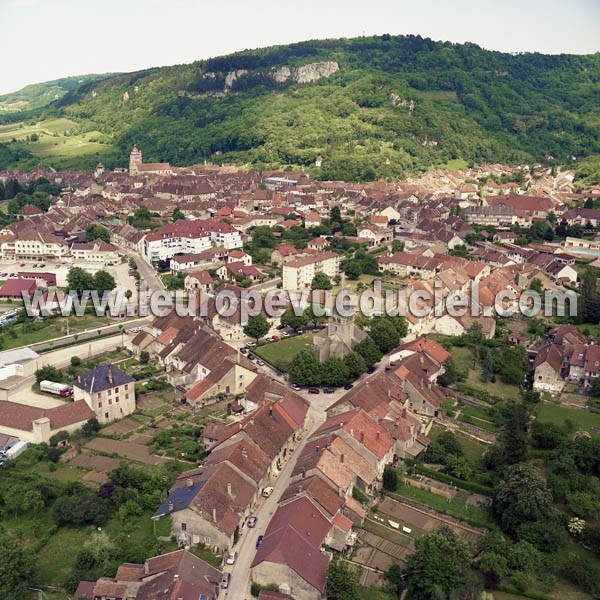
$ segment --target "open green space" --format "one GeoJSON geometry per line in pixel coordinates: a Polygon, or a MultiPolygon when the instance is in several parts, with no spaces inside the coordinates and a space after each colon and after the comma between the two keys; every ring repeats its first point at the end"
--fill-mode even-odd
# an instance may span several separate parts
{"type": "Polygon", "coordinates": [[[470,493],[460,489],[453,500],[449,500],[443,497],[423,489],[417,488],[404,483],[398,483],[397,493],[406,498],[420,502],[440,512],[454,517],[477,526],[486,527],[492,526],[493,522],[489,511],[484,508],[468,506],[465,502],[470,493]]]}
{"type": "MultiPolygon", "coordinates": [[[[474,440],[458,435],[457,438],[461,446],[466,457],[470,460],[476,462],[480,462],[487,448],[485,445],[474,440]]],[[[431,440],[435,440],[444,429],[433,425],[428,436],[431,440]]]]}
{"type": "Polygon", "coordinates": [[[573,425],[572,432],[579,430],[584,430],[593,433],[591,430],[594,428],[600,428],[600,413],[593,412],[550,405],[544,405],[539,407],[537,414],[537,419],[542,422],[551,422],[561,426],[566,421],[571,421],[573,425]]]}
{"type": "Polygon", "coordinates": [[[252,352],[272,365],[281,371],[286,371],[291,361],[301,350],[312,347],[312,341],[315,333],[308,333],[283,339],[272,343],[254,347],[252,352]]]}

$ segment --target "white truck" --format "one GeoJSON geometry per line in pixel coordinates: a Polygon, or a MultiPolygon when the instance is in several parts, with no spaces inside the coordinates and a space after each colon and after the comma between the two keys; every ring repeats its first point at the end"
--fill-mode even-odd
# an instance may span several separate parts
{"type": "Polygon", "coordinates": [[[18,441],[9,447],[6,451],[6,457],[9,459],[14,459],[27,449],[29,443],[22,441],[18,441]]]}
{"type": "Polygon", "coordinates": [[[72,393],[72,389],[69,385],[53,382],[48,380],[40,381],[40,391],[46,392],[58,395],[62,397],[69,397],[72,393]]]}

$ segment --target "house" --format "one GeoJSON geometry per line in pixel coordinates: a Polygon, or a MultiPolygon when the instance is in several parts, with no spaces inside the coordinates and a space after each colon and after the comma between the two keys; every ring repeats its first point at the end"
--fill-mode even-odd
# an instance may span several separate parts
{"type": "Polygon", "coordinates": [[[209,292],[213,287],[213,280],[211,275],[205,270],[188,272],[185,278],[184,284],[184,288],[189,291],[200,291],[209,292]]]}
{"type": "Polygon", "coordinates": [[[486,339],[494,339],[496,327],[496,322],[494,318],[485,316],[473,317],[467,311],[464,315],[458,316],[453,316],[448,313],[436,319],[435,326],[435,331],[443,335],[456,336],[460,336],[467,332],[473,324],[477,323],[481,325],[483,334],[486,339]]]}
{"type": "Polygon", "coordinates": [[[271,262],[276,266],[280,266],[287,261],[292,260],[294,256],[298,254],[299,252],[293,245],[289,244],[283,244],[278,246],[272,251],[271,256],[271,262]]]}
{"type": "Polygon", "coordinates": [[[93,410],[99,422],[104,423],[126,416],[134,412],[136,407],[135,396],[135,380],[124,372],[113,365],[101,365],[81,375],[73,383],[73,397],[74,401],[83,400],[93,410]]]}
{"type": "Polygon", "coordinates": [[[250,265],[246,265],[242,260],[238,262],[230,262],[217,269],[217,274],[221,280],[235,281],[239,278],[254,281],[258,280],[260,278],[261,274],[260,270],[254,266],[250,265]]]}
{"type": "Polygon", "coordinates": [[[7,279],[0,288],[0,299],[13,300],[22,300],[24,295],[30,297],[33,295],[37,287],[35,281],[30,279],[7,279]]]}
{"type": "Polygon", "coordinates": [[[565,383],[563,375],[564,351],[564,347],[557,344],[547,344],[540,349],[537,354],[533,364],[534,371],[533,388],[539,391],[554,394],[560,393],[564,387],[565,383]]]}
{"type": "Polygon", "coordinates": [[[321,217],[317,212],[312,211],[307,214],[304,222],[306,229],[317,227],[321,225],[321,217]]]}
{"type": "Polygon", "coordinates": [[[308,497],[299,497],[279,506],[268,525],[264,537],[251,565],[251,577],[252,581],[265,586],[275,583],[279,586],[279,591],[290,595],[296,600],[321,600],[325,593],[326,577],[329,559],[322,546],[331,528],[331,523],[308,497]]]}
{"type": "Polygon", "coordinates": [[[320,271],[332,279],[339,274],[340,256],[334,252],[328,251],[323,251],[293,259],[283,264],[283,282],[282,286],[284,290],[292,290],[296,291],[309,288],[316,273],[320,271]]]}
{"type": "Polygon", "coordinates": [[[0,434],[13,436],[26,442],[38,444],[49,443],[50,437],[60,431],[72,432],[80,428],[90,419],[96,416],[93,410],[83,400],[72,402],[67,402],[55,407],[47,409],[9,401],[0,401],[0,434]]]}
{"type": "Polygon", "coordinates": [[[402,277],[413,276],[417,275],[425,279],[432,279],[440,265],[440,260],[433,258],[428,258],[418,254],[413,254],[406,252],[397,252],[385,255],[378,258],[379,268],[380,272],[388,271],[402,277]]]}
{"type": "Polygon", "coordinates": [[[73,598],[79,600],[147,600],[160,598],[164,600],[218,600],[222,575],[220,571],[186,550],[182,549],[148,559],[142,564],[123,563],[118,569],[114,578],[103,577],[95,582],[81,581],[78,586],[73,598]]]}
{"type": "Polygon", "coordinates": [[[109,266],[119,264],[120,261],[117,246],[97,239],[96,241],[87,243],[74,243],[71,247],[71,254],[74,261],[80,261],[86,263],[97,263],[103,266],[109,266]]]}
{"type": "Polygon", "coordinates": [[[504,242],[515,243],[517,239],[517,234],[512,231],[501,231],[503,232],[498,232],[494,234],[493,238],[492,238],[494,242],[504,242]]]}

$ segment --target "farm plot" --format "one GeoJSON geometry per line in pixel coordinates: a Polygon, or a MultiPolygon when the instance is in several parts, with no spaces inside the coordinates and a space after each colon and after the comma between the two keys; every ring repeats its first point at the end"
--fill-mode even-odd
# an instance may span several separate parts
{"type": "Polygon", "coordinates": [[[90,450],[107,454],[114,454],[139,462],[147,464],[156,465],[161,463],[163,459],[151,455],[147,446],[141,444],[128,441],[115,440],[103,438],[95,438],[86,444],[85,448],[90,450]]]}

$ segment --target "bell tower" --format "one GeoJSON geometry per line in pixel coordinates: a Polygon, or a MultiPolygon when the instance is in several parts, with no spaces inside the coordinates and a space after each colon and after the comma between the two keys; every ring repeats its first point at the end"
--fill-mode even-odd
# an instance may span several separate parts
{"type": "Polygon", "coordinates": [[[134,145],[130,154],[129,169],[129,174],[133,176],[139,174],[139,167],[142,163],[142,152],[138,149],[136,145],[134,145]]]}

